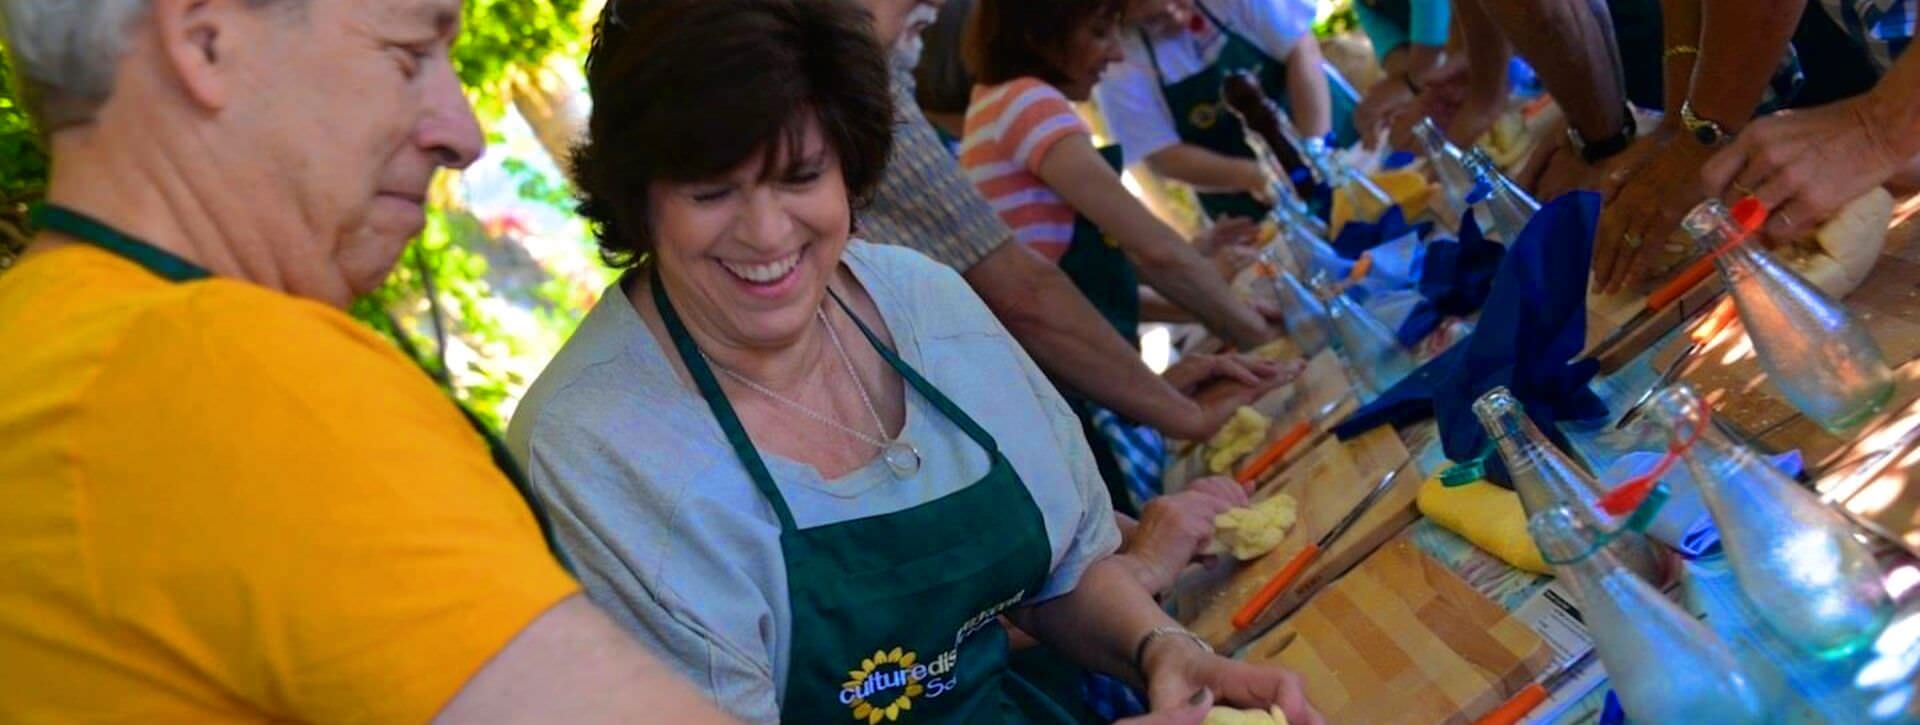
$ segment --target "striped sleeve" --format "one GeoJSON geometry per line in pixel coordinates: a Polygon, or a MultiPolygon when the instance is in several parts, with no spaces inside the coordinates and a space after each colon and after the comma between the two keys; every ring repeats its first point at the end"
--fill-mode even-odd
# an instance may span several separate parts
{"type": "Polygon", "coordinates": [[[1005,109],[997,113],[1002,142],[1013,149],[1013,158],[1022,164],[1029,173],[1039,175],[1040,164],[1054,144],[1075,134],[1088,135],[1090,130],[1076,113],[1068,100],[1056,89],[1043,83],[1035,82],[1018,88],[1010,88],[1005,109]]]}

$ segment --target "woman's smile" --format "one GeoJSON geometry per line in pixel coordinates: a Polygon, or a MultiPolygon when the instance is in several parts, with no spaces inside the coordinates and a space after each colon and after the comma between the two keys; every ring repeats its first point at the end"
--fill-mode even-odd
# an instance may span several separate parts
{"type": "Polygon", "coordinates": [[[768,261],[716,259],[717,264],[730,275],[741,289],[750,295],[766,298],[780,298],[790,293],[800,279],[807,251],[813,246],[809,243],[782,257],[768,261]]]}

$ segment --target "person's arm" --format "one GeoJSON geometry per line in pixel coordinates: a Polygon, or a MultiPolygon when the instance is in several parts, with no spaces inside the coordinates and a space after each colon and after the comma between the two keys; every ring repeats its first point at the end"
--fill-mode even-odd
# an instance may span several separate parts
{"type": "MultiPolygon", "coordinates": [[[[1622,72],[1608,8],[1604,0],[1477,0],[1482,7],[1476,15],[1490,20],[1520,55],[1531,65],[1568,120],[1569,125],[1585,139],[1598,140],[1614,137],[1631,119],[1626,113],[1622,72]]],[[[1478,43],[1480,33],[1463,8],[1463,25],[1471,43],[1478,43]]]]}
{"type": "Polygon", "coordinates": [[[1211,330],[1244,349],[1251,349],[1271,338],[1274,331],[1254,309],[1234,296],[1228,284],[1224,284],[1210,262],[1130,194],[1083,134],[1074,134],[1051,144],[1038,164],[1038,175],[1080,213],[1111,234],[1137,267],[1144,282],[1193,313],[1211,330]]]}
{"type": "Polygon", "coordinates": [[[1229,157],[1199,146],[1185,143],[1179,143],[1161,149],[1143,158],[1147,168],[1154,174],[1205,189],[1217,189],[1253,191],[1266,191],[1271,182],[1255,160],[1229,157]]]}
{"type": "Polygon", "coordinates": [[[1920,53],[1908,53],[1867,93],[1823,107],[1773,115],[1756,121],[1728,148],[1717,154],[1702,170],[1708,193],[1732,200],[1749,192],[1774,211],[1766,233],[1776,239],[1801,239],[1852,200],[1920,164],[1920,53]]]}
{"type": "Polygon", "coordinates": [[[1465,47],[1468,65],[1468,86],[1466,100],[1447,127],[1446,133],[1450,140],[1459,145],[1472,145],[1490,129],[1505,109],[1508,99],[1508,66],[1513,49],[1487,12],[1475,0],[1460,0],[1463,4],[1456,16],[1462,31],[1460,40],[1465,47]]]}
{"type": "Polygon", "coordinates": [[[576,594],[540,616],[474,675],[435,718],[434,723],[518,723],[563,722],[577,723],[688,722],[713,723],[731,722],[674,673],[649,654],[585,597],[576,594]]]}
{"type": "Polygon", "coordinates": [[[1231,413],[1205,410],[1153,373],[1130,346],[1059,269],[1026,246],[1010,240],[964,273],[963,277],[1040,367],[1076,392],[1126,418],[1146,424],[1179,439],[1204,439],[1212,435],[1231,413]]]}
{"type": "Polygon", "coordinates": [[[1717,122],[1736,134],[1748,124],[1765,94],[1771,77],[1785,54],[1808,0],[1700,0],[1700,55],[1694,65],[1687,100],[1699,117],[1717,122]]]}
{"type": "Polygon", "coordinates": [[[1290,105],[1290,116],[1305,138],[1324,136],[1332,130],[1330,90],[1319,46],[1310,35],[1296,41],[1286,58],[1287,72],[1287,92],[1290,105]]]}

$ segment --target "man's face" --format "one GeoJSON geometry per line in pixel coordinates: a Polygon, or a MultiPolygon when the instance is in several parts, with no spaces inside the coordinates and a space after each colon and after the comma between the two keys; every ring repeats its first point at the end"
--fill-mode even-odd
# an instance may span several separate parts
{"type": "Polygon", "coordinates": [[[224,142],[253,173],[239,173],[235,182],[262,186],[247,190],[267,206],[256,213],[277,215],[271,229],[301,238],[268,240],[274,244],[307,246],[293,251],[288,291],[340,303],[380,285],[404,248],[424,228],[426,195],[435,173],[442,168],[465,168],[483,152],[484,138],[451,66],[448,51],[458,29],[461,0],[310,0],[298,18],[262,22],[249,50],[262,51],[243,71],[244,88],[233,107],[224,142]],[[300,279],[311,270],[315,280],[300,279]]]}
{"type": "Polygon", "coordinates": [[[863,4],[873,15],[878,40],[892,50],[894,63],[898,67],[911,68],[917,65],[922,47],[921,33],[936,21],[941,7],[945,5],[945,0],[863,0],[863,4]]]}

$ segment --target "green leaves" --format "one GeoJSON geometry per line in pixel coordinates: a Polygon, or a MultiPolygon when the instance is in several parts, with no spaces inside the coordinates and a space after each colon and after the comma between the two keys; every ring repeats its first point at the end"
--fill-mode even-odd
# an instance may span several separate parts
{"type": "Polygon", "coordinates": [[[0,270],[4,269],[21,251],[26,242],[25,219],[27,206],[43,195],[48,172],[48,160],[37,132],[17,98],[11,66],[6,53],[0,51],[0,270]]]}

